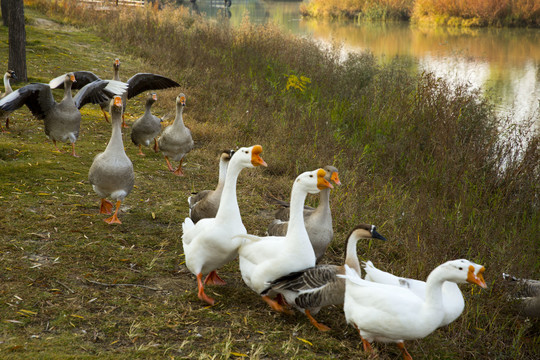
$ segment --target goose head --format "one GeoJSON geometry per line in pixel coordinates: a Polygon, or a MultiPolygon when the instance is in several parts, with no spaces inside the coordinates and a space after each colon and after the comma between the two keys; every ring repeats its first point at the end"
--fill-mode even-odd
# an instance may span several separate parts
{"type": "Polygon", "coordinates": [[[477,264],[465,259],[460,259],[456,260],[449,261],[439,266],[438,269],[442,270],[444,275],[445,280],[452,281],[458,283],[463,283],[467,282],[478,285],[483,288],[487,288],[486,282],[483,277],[483,272],[485,271],[485,267],[481,265],[477,264]]]}
{"type": "Polygon", "coordinates": [[[369,224],[361,224],[353,228],[350,233],[347,239],[378,239],[384,241],[388,240],[376,231],[376,226],[369,224]]]}
{"type": "Polygon", "coordinates": [[[122,98],[120,95],[115,95],[113,99],[111,108],[112,114],[119,113],[121,114],[123,109],[123,105],[122,98]]]}
{"type": "Polygon", "coordinates": [[[265,162],[260,155],[263,150],[261,145],[255,145],[250,147],[243,147],[235,151],[230,161],[232,167],[232,163],[239,164],[245,167],[249,167],[251,168],[259,166],[267,166],[266,162],[265,162]]]}
{"type": "Polygon", "coordinates": [[[17,78],[14,71],[12,70],[8,70],[5,74],[5,76],[9,79],[11,79],[16,80],[17,78]]]}
{"type": "Polygon", "coordinates": [[[149,105],[151,105],[157,101],[157,94],[153,92],[152,93],[148,93],[147,98],[146,104],[149,105]]]}
{"type": "Polygon", "coordinates": [[[73,72],[70,72],[65,75],[64,81],[64,85],[66,89],[69,87],[71,87],[72,84],[76,82],[76,80],[75,76],[73,72]]]}
{"type": "Polygon", "coordinates": [[[117,57],[114,61],[113,66],[114,70],[117,70],[115,71],[119,70],[120,66],[120,61],[117,57]]]}
{"type": "Polygon", "coordinates": [[[180,106],[185,107],[186,103],[186,98],[185,94],[181,93],[177,96],[176,101],[177,105],[182,105],[180,106]]]}
{"type": "Polygon", "coordinates": [[[220,163],[228,163],[232,157],[235,152],[234,150],[224,150],[221,152],[220,159],[220,163]]]}
{"type": "Polygon", "coordinates": [[[329,165],[328,165],[323,168],[326,172],[327,173],[326,178],[327,181],[332,181],[337,185],[341,185],[341,183],[339,179],[338,170],[336,167],[329,165]]]}
{"type": "Polygon", "coordinates": [[[311,194],[315,194],[326,188],[334,188],[330,183],[325,177],[327,173],[322,168],[318,168],[320,169],[305,172],[299,175],[296,179],[293,185],[293,188],[300,188],[307,192],[311,194]]]}

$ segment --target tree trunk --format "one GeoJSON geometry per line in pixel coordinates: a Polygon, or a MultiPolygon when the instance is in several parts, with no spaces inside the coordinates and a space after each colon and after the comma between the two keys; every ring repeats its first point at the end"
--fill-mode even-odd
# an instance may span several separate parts
{"type": "Polygon", "coordinates": [[[10,0],[0,0],[1,9],[2,15],[3,26],[9,26],[9,15],[8,11],[9,7],[8,6],[8,1],[10,0]]]}
{"type": "Polygon", "coordinates": [[[18,81],[27,82],[26,53],[26,36],[24,18],[24,7],[23,0],[8,0],[9,24],[9,54],[8,69],[15,71],[18,81]]]}

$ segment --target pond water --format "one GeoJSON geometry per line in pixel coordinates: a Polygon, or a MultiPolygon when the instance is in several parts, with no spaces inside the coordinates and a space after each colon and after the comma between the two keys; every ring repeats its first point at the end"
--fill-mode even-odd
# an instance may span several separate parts
{"type": "Polygon", "coordinates": [[[369,50],[383,61],[398,56],[408,56],[414,58],[421,70],[427,70],[453,83],[467,82],[473,88],[479,89],[495,103],[500,113],[508,117],[511,122],[519,123],[531,118],[535,119],[536,129],[540,124],[540,29],[468,29],[420,28],[404,23],[391,23],[342,21],[338,22],[302,18],[299,11],[301,1],[233,0],[230,7],[225,7],[223,0],[197,0],[194,4],[186,0],[184,5],[211,18],[227,21],[234,26],[239,25],[248,13],[251,22],[262,24],[271,22],[300,36],[309,36],[322,44],[341,43],[344,52],[369,50]]]}

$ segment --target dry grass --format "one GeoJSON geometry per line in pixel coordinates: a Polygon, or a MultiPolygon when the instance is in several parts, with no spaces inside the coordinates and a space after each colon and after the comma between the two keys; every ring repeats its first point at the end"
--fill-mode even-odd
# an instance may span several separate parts
{"type": "MultiPolygon", "coordinates": [[[[539,134],[506,129],[505,141],[499,141],[504,123],[493,114],[492,106],[465,88],[453,88],[429,74],[411,75],[410,64],[398,60],[381,67],[370,54],[353,55],[341,64],[337,52],[322,52],[313,43],[281,33],[274,27],[254,27],[247,22],[239,29],[193,17],[178,9],[113,12],[96,15],[68,2],[57,6],[45,1],[38,6],[60,22],[49,29],[28,25],[29,74],[33,81],[45,81],[69,70],[90,70],[106,78],[112,74],[112,59],[121,58],[123,80],[139,71],[151,71],[177,79],[183,88],[159,92],[154,112],[161,116],[174,110],[174,98],[180,90],[187,95],[186,122],[194,134],[197,148],[188,155],[184,179],[170,175],[161,156],[148,151],[145,158],[138,157],[126,131],[124,142],[135,168],[137,187],[125,201],[119,226],[107,226],[97,212],[98,200],[87,181],[87,171],[94,155],[103,149],[111,131],[95,106],[84,107],[78,159],[51,152],[40,122],[32,119],[27,109],[14,113],[11,132],[0,137],[0,223],[1,295],[5,306],[1,309],[0,344],[3,358],[235,358],[245,354],[254,359],[365,358],[355,332],[345,325],[340,308],[324,309],[318,318],[334,330],[321,334],[301,315],[289,317],[274,314],[242,282],[236,261],[221,270],[229,285],[209,289],[219,303],[209,309],[196,298],[195,279],[183,265],[180,224],[187,213],[186,199],[191,191],[213,188],[217,180],[217,158],[219,150],[260,143],[269,168],[246,170],[239,176],[239,204],[248,233],[263,234],[273,210],[264,199],[268,193],[288,199],[292,179],[300,172],[333,163],[339,169],[342,186],[332,192],[332,203],[336,236],[325,261],[340,264],[344,249],[344,235],[358,222],[374,223],[390,241],[385,244],[359,244],[359,256],[399,275],[423,278],[443,260],[464,257],[486,265],[487,292],[465,286],[466,310],[456,322],[422,340],[408,343],[409,352],[416,358],[464,358],[536,359],[540,345],[537,325],[515,316],[498,281],[502,271],[533,278],[540,278],[539,134]],[[288,82],[307,77],[305,84],[287,88],[288,82]]],[[[141,114],[143,95],[128,104],[128,124],[141,114]]],[[[381,359],[400,358],[394,346],[376,345],[381,359]]],[[[6,59],[7,47],[3,40],[0,49],[6,59]]],[[[1,39],[7,39],[6,29],[0,29],[1,39]]]]}

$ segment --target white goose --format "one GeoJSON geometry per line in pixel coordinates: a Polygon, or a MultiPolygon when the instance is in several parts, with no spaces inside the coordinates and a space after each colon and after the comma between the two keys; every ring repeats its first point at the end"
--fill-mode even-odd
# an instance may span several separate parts
{"type": "Polygon", "coordinates": [[[217,187],[213,190],[204,190],[192,195],[193,196],[188,197],[189,211],[189,216],[195,224],[202,218],[211,218],[216,216],[224,186],[228,166],[230,160],[234,154],[234,150],[223,150],[220,156],[218,182],[217,187]]]}
{"type": "Polygon", "coordinates": [[[433,270],[427,278],[424,300],[408,289],[392,285],[376,283],[361,279],[357,272],[346,266],[346,275],[337,275],[346,279],[346,286],[344,304],[344,311],[347,323],[354,325],[358,329],[365,351],[371,351],[371,342],[375,341],[396,343],[402,352],[404,359],[412,359],[404,345],[404,341],[423,338],[430,334],[439,327],[445,315],[442,287],[445,281],[460,283],[468,282],[477,284],[483,288],[487,287],[482,275],[485,269],[465,259],[459,259],[444,263],[433,270]]]}
{"type": "Polygon", "coordinates": [[[266,162],[260,157],[262,150],[260,145],[238,149],[230,160],[218,211],[215,218],[202,219],[195,224],[190,218],[186,218],[182,224],[183,232],[182,241],[186,261],[186,265],[191,272],[196,275],[198,284],[198,298],[212,305],[216,302],[204,293],[204,286],[202,279],[203,274],[209,274],[204,281],[205,284],[224,284],[217,274],[216,270],[235,258],[242,240],[238,238],[233,240],[233,236],[247,233],[242,221],[237,201],[236,190],[237,179],[242,169],[255,167],[260,165],[267,166],[266,162]]]}
{"type": "MultiPolygon", "coordinates": [[[[269,283],[285,275],[314,266],[316,258],[304,224],[303,209],[304,202],[308,193],[314,194],[326,188],[333,187],[325,178],[326,173],[322,168],[317,170],[305,172],[299,175],[294,182],[291,194],[290,218],[286,236],[275,236],[259,237],[251,235],[240,235],[248,240],[239,248],[239,262],[242,278],[248,287],[260,294],[267,288],[269,283]]],[[[274,292],[262,294],[262,299],[270,305],[274,310],[288,313],[289,311],[272,299],[274,292]]]]}
{"type": "MultiPolygon", "coordinates": [[[[375,267],[371,261],[363,262],[365,273],[365,280],[374,282],[402,287],[408,289],[422,299],[425,299],[426,287],[426,282],[414,279],[398,277],[390,273],[381,270],[375,267]]],[[[446,326],[458,318],[463,312],[465,304],[461,291],[455,282],[445,281],[442,287],[444,313],[444,317],[439,327],[446,326]]],[[[481,265],[474,264],[476,272],[481,269],[481,265]]]]}
{"type": "MultiPolygon", "coordinates": [[[[323,264],[300,271],[292,273],[272,281],[267,289],[262,292],[262,296],[270,292],[274,292],[282,295],[288,304],[292,305],[307,316],[311,323],[318,329],[322,331],[329,331],[329,327],[316,321],[312,315],[316,315],[322,307],[343,304],[345,291],[345,279],[336,277],[339,274],[345,274],[345,269],[344,265],[337,265],[323,264]]],[[[385,241],[387,240],[376,231],[375,225],[362,224],[355,227],[347,237],[347,242],[345,263],[359,273],[361,272],[356,250],[356,244],[359,239],[379,239],[385,241]]]]}

